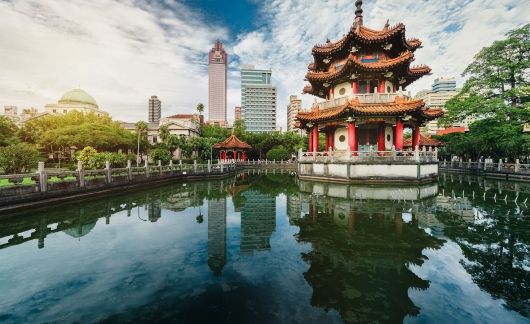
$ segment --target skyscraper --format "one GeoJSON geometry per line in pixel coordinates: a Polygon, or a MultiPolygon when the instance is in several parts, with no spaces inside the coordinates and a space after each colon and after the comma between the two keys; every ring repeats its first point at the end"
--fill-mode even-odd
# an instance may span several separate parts
{"type": "Polygon", "coordinates": [[[241,118],[241,108],[240,106],[236,106],[234,112],[234,117],[235,121],[240,120],[241,118]]]}
{"type": "Polygon", "coordinates": [[[153,123],[158,123],[160,122],[161,114],[161,102],[157,97],[157,96],[152,95],[149,100],[148,111],[148,122],[153,123]]]}
{"type": "Polygon", "coordinates": [[[208,123],[215,124],[227,127],[227,95],[226,97],[227,89],[227,54],[224,49],[221,42],[217,41],[214,47],[210,51],[208,59],[209,88],[208,107],[209,110],[208,115],[208,123]]]}
{"type": "Polygon", "coordinates": [[[241,117],[244,122],[247,131],[252,132],[272,132],[276,131],[276,100],[277,96],[275,87],[271,85],[271,70],[257,70],[251,65],[244,65],[241,70],[241,117]]]}
{"type": "Polygon", "coordinates": [[[298,131],[299,129],[295,126],[296,120],[296,116],[299,111],[301,108],[301,104],[302,100],[298,99],[296,95],[291,95],[289,104],[287,108],[287,130],[290,131],[298,131]]]}

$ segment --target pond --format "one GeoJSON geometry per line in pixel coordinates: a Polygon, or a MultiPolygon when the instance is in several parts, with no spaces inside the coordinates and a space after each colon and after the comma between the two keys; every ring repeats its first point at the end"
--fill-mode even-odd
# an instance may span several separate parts
{"type": "Polygon", "coordinates": [[[150,322],[171,321],[183,323],[224,322],[228,323],[457,322],[491,322],[518,323],[530,321],[530,209],[530,184],[520,184],[460,175],[441,174],[439,184],[420,187],[381,187],[330,185],[299,181],[287,174],[248,172],[224,180],[180,183],[25,212],[0,219],[0,322],[150,322]]]}

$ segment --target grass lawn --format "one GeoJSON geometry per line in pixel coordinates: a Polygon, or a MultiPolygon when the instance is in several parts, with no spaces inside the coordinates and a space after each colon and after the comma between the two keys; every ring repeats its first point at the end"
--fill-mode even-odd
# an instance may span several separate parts
{"type": "MultiPolygon", "coordinates": [[[[14,184],[9,182],[8,179],[0,179],[0,187],[5,187],[14,186],[14,184]]],[[[31,180],[31,178],[29,177],[25,177],[22,182],[21,185],[31,185],[35,184],[35,181],[31,180]]],[[[61,182],[61,179],[55,176],[54,176],[48,179],[49,183],[54,183],[61,182]]],[[[76,180],[76,178],[71,176],[64,178],[64,181],[72,181],[76,180]]]]}

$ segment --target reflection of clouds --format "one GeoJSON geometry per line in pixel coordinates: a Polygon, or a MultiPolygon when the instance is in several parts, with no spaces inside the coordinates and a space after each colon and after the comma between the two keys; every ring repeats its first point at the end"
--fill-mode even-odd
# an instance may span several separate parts
{"type": "Polygon", "coordinates": [[[428,278],[431,283],[429,289],[422,291],[413,289],[409,290],[409,295],[413,302],[421,308],[420,314],[416,317],[407,317],[404,322],[440,322],[440,318],[449,323],[482,323],[486,322],[495,323],[502,319],[503,323],[522,323],[527,321],[521,316],[506,309],[502,300],[495,300],[487,293],[483,291],[473,282],[472,278],[461,265],[462,251],[456,243],[448,242],[439,251],[433,251],[429,249],[423,250],[428,259],[422,266],[408,266],[415,274],[423,278],[428,278]]]}

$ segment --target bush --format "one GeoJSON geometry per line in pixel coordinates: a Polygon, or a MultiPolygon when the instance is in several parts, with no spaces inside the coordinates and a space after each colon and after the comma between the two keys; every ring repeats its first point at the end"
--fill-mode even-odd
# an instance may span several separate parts
{"type": "Polygon", "coordinates": [[[127,163],[127,155],[120,153],[102,152],[98,152],[91,156],[87,165],[87,168],[92,169],[102,169],[106,167],[106,162],[109,161],[112,168],[121,168],[126,167],[127,163]]]}
{"type": "Polygon", "coordinates": [[[267,152],[266,156],[268,160],[278,160],[276,161],[283,160],[289,160],[291,156],[285,147],[281,146],[275,146],[267,152]]]}
{"type": "Polygon", "coordinates": [[[76,152],[76,158],[77,160],[82,162],[85,167],[89,166],[90,161],[95,154],[97,154],[97,150],[90,146],[86,146],[80,151],[76,152]]]}
{"type": "Polygon", "coordinates": [[[171,161],[172,155],[171,157],[171,153],[168,149],[160,148],[155,148],[150,151],[150,159],[153,163],[154,161],[156,164],[159,159],[161,161],[163,165],[167,165],[171,161]]]}
{"type": "Polygon", "coordinates": [[[25,143],[20,143],[0,148],[0,168],[7,174],[13,174],[27,172],[31,171],[31,169],[36,168],[40,159],[40,154],[34,145],[32,145],[25,143]]]}

